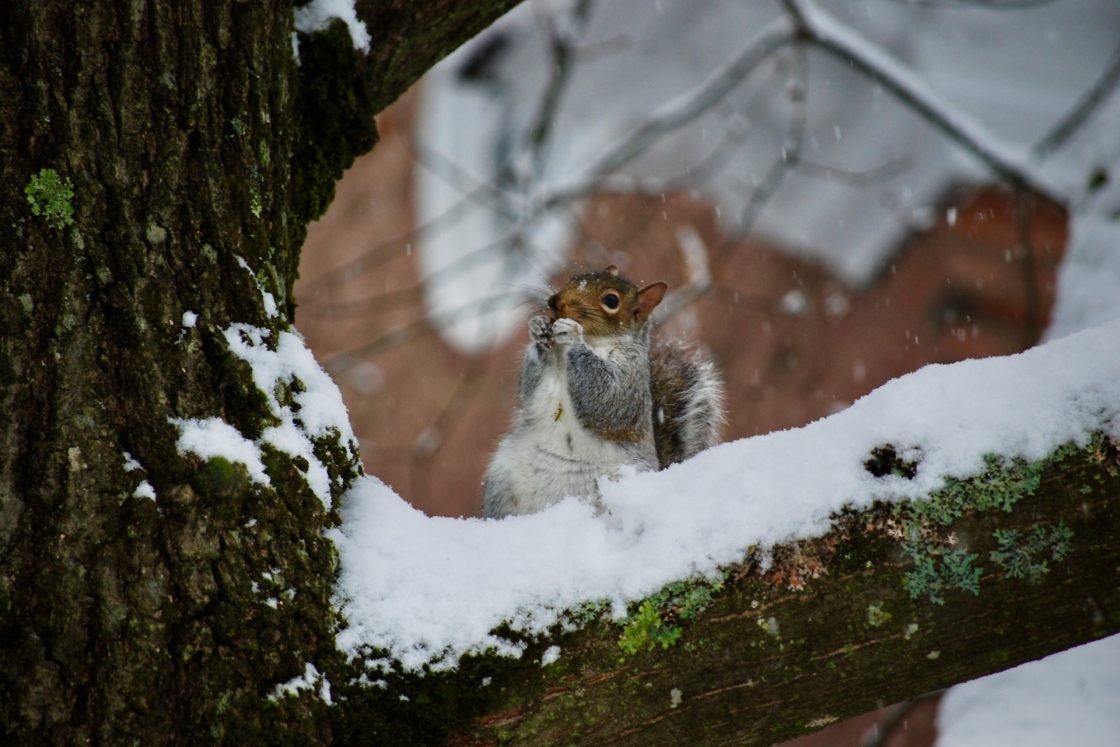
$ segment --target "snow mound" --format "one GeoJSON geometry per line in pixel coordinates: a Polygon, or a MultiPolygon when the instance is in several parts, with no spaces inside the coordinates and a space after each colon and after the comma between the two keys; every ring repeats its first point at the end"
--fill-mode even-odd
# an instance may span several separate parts
{"type": "Polygon", "coordinates": [[[561,619],[562,611],[590,600],[608,600],[620,617],[627,603],[646,597],[674,580],[715,573],[719,566],[742,560],[745,550],[817,535],[828,528],[830,513],[847,504],[864,507],[874,501],[920,497],[942,485],[946,476],[964,477],[982,471],[986,453],[1037,461],[1069,441],[1083,444],[1094,431],[1120,438],[1120,320],[1012,356],[931,366],[886,384],[844,411],[801,428],[723,444],[664,471],[634,475],[601,485],[606,512],[597,515],[591,506],[572,497],[539,514],[492,520],[429,517],[411,507],[376,478],[361,479],[343,499],[343,527],[332,532],[343,566],[336,594],[350,625],[336,637],[339,648],[356,657],[366,645],[386,650],[408,669],[453,667],[461,654],[488,650],[519,657],[521,649],[490,632],[504,620],[520,631],[539,634],[561,619]],[[886,443],[922,453],[916,478],[873,478],[863,466],[873,448],[886,443]]]}
{"type": "Polygon", "coordinates": [[[347,26],[355,49],[369,52],[371,36],[365,24],[357,16],[354,0],[314,0],[308,6],[294,9],[294,25],[297,30],[308,34],[326,29],[334,18],[342,20],[347,26]]]}
{"type": "Polygon", "coordinates": [[[956,686],[943,698],[938,717],[938,747],[987,747],[991,745],[1015,745],[1019,747],[1051,747],[1055,745],[1077,745],[1081,747],[1113,747],[1120,732],[1120,636],[1112,636],[1002,672],[956,686]]]}

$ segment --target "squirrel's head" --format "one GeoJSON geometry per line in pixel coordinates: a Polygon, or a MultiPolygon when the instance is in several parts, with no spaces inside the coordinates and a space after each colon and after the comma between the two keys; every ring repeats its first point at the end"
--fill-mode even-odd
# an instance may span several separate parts
{"type": "Polygon", "coordinates": [[[623,334],[637,325],[644,324],[665,295],[667,284],[659,282],[642,288],[619,276],[617,268],[613,265],[602,271],[573,276],[560,291],[549,298],[548,305],[553,320],[567,318],[579,322],[583,328],[585,336],[605,336],[623,334]]]}

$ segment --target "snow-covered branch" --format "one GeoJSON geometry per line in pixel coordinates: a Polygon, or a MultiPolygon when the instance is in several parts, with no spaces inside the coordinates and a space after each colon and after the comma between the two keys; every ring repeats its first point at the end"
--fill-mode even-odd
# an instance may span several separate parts
{"type": "Polygon", "coordinates": [[[1112,581],[1120,554],[1120,451],[1120,356],[1117,321],[1019,355],[929,368],[892,382],[844,412],[807,427],[719,446],[684,464],[602,485],[605,513],[571,499],[537,515],[485,521],[425,517],[371,478],[356,487],[343,510],[346,523],[334,536],[343,563],[339,591],[350,626],[337,639],[364,675],[359,683],[332,683],[332,693],[362,693],[361,717],[377,723],[438,717],[433,692],[479,693],[472,719],[455,728],[466,738],[542,745],[560,738],[593,745],[640,732],[644,744],[682,743],[699,731],[771,744],[888,701],[900,700],[1048,654],[1119,629],[1120,592],[1112,581]]]}

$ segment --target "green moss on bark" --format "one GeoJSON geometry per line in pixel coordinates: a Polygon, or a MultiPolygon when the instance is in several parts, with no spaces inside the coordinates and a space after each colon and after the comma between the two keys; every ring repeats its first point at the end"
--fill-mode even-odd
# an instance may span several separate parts
{"type": "Polygon", "coordinates": [[[299,127],[299,137],[293,160],[293,180],[295,188],[293,244],[302,244],[306,223],[321,216],[333,200],[335,184],[355,158],[372,148],[378,138],[374,118],[377,110],[371,101],[365,86],[366,59],[362,53],[354,49],[350,33],[343,22],[336,20],[325,30],[310,35],[299,33],[299,88],[297,116],[299,127]]]}

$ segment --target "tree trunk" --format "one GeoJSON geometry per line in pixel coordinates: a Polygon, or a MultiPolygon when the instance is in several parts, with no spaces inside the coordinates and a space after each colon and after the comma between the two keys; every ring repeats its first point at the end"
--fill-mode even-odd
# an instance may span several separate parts
{"type": "MultiPolygon", "coordinates": [[[[231,353],[223,332],[238,322],[268,330],[273,346],[296,308],[291,292],[306,224],[326,208],[342,170],[377,139],[372,116],[441,57],[513,5],[513,1],[461,3],[455,15],[444,0],[363,3],[363,17],[378,16],[369,58],[355,51],[343,24],[300,39],[301,65],[293,58],[292,3],[224,1],[174,3],[42,0],[0,3],[0,541],[0,712],[5,744],[241,744],[328,743],[333,731],[321,696],[269,699],[277,685],[305,673],[308,662],[327,673],[341,666],[332,635],[340,621],[330,605],[337,555],[321,532],[338,518],[309,488],[307,459],[262,445],[267,481],[222,458],[201,459],[179,453],[177,419],[221,418],[251,441],[277,422],[268,397],[289,402],[301,383],[293,380],[276,392],[258,391],[247,363],[231,353]]],[[[336,433],[314,439],[315,457],[327,468],[335,501],[359,472],[355,446],[336,433]]]]}

